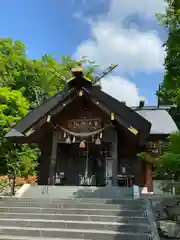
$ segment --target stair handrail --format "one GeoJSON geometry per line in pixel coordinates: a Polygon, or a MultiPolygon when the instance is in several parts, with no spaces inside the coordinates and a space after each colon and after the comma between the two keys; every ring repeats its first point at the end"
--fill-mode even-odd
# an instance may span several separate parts
{"type": "Polygon", "coordinates": [[[48,185],[45,185],[42,191],[42,195],[46,194],[44,193],[48,194],[48,185]]]}
{"type": "Polygon", "coordinates": [[[42,191],[42,195],[46,194],[44,193],[48,194],[49,190],[48,187],[50,183],[50,178],[48,176],[48,184],[45,185],[42,191]]]}

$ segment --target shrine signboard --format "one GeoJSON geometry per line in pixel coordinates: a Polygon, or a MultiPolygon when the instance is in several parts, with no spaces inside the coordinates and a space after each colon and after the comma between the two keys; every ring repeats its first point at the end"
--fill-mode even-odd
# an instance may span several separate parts
{"type": "Polygon", "coordinates": [[[72,131],[79,132],[91,132],[101,128],[102,127],[101,124],[101,120],[99,119],[88,119],[84,118],[86,119],[72,119],[68,121],[68,129],[72,131]]]}

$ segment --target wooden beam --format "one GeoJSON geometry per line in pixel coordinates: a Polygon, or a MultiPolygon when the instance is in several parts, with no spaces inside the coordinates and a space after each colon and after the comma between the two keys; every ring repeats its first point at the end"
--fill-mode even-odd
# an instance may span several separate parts
{"type": "Polygon", "coordinates": [[[48,183],[49,181],[49,185],[55,185],[56,170],[56,166],[57,150],[57,145],[58,141],[57,136],[58,138],[57,133],[57,132],[55,129],[53,133],[52,146],[52,150],[51,155],[50,164],[49,168],[50,167],[49,179],[48,183]]]}
{"type": "Polygon", "coordinates": [[[74,97],[69,99],[63,103],[59,105],[55,108],[49,112],[40,119],[29,128],[28,129],[25,133],[26,136],[29,136],[33,134],[37,129],[41,128],[44,124],[49,123],[50,123],[52,116],[53,116],[60,112],[69,104],[77,97],[77,93],[74,97]]]}
{"type": "Polygon", "coordinates": [[[68,105],[79,95],[76,94],[75,96],[71,98],[59,105],[48,113],[52,115],[52,116],[56,115],[56,114],[61,112],[66,106],[67,108],[67,104],[68,105]]]}
{"type": "Polygon", "coordinates": [[[49,123],[51,119],[51,115],[46,115],[48,116],[45,116],[39,120],[36,124],[32,125],[31,128],[28,129],[25,133],[26,136],[28,136],[32,135],[35,131],[41,127],[46,123],[49,123]]]}
{"type": "Polygon", "coordinates": [[[105,112],[112,117],[111,118],[112,121],[116,119],[116,120],[130,132],[134,135],[137,135],[139,131],[126,122],[121,118],[115,114],[113,113],[108,109],[101,103],[95,99],[93,98],[91,98],[91,100],[94,104],[98,106],[105,112]]]}

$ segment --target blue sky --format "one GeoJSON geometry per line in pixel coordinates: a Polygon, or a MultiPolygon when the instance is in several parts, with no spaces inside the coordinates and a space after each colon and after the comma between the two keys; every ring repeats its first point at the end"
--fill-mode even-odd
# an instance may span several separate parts
{"type": "Polygon", "coordinates": [[[0,37],[8,37],[20,40],[25,43],[27,49],[27,53],[30,58],[39,58],[46,53],[57,57],[62,55],[71,54],[78,58],[86,54],[90,59],[95,60],[104,67],[111,63],[118,63],[119,67],[115,72],[103,81],[104,90],[111,94],[118,99],[126,98],[128,103],[132,105],[136,104],[140,96],[144,96],[147,100],[149,104],[156,104],[155,92],[158,85],[163,79],[163,70],[161,66],[163,62],[163,56],[164,52],[161,46],[165,37],[165,31],[158,25],[154,16],[155,13],[163,10],[163,0],[147,0],[147,4],[142,3],[145,0],[133,0],[137,3],[132,5],[132,0],[68,0],[64,1],[60,0],[32,0],[28,1],[20,0],[2,0],[0,3],[1,14],[0,15],[0,37]]]}

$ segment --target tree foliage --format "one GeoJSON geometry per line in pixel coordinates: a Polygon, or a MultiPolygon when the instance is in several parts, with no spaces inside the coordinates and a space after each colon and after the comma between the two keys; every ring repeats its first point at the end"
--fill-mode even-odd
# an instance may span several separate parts
{"type": "Polygon", "coordinates": [[[158,14],[158,18],[160,22],[166,29],[168,34],[167,36],[168,36],[164,44],[165,50],[166,50],[165,67],[165,73],[160,92],[161,103],[168,104],[176,104],[177,106],[178,107],[171,109],[171,114],[174,119],[179,127],[180,127],[180,1],[178,0],[165,0],[166,4],[166,10],[164,14],[158,14]]]}
{"type": "Polygon", "coordinates": [[[35,148],[31,148],[26,144],[21,145],[16,143],[10,142],[3,137],[11,127],[23,117],[27,114],[29,108],[29,104],[25,97],[23,97],[22,93],[16,90],[12,90],[7,87],[0,87],[0,146],[0,172],[8,175],[11,185],[11,192],[14,193],[15,177],[23,175],[27,176],[32,174],[37,164],[35,162],[38,152],[35,148]]]}
{"type": "Polygon", "coordinates": [[[156,164],[158,175],[169,178],[169,179],[180,180],[180,138],[180,133],[178,132],[179,133],[175,133],[171,134],[168,138],[168,141],[164,148],[164,153],[157,159],[156,164]]]}
{"type": "MultiPolygon", "coordinates": [[[[166,104],[175,104],[176,106],[171,109],[170,113],[179,128],[180,128],[180,0],[165,0],[166,4],[166,10],[164,14],[158,14],[158,18],[161,24],[167,31],[167,38],[164,44],[166,54],[164,66],[165,66],[165,72],[163,81],[161,85],[160,96],[161,103],[166,104]]],[[[180,141],[180,133],[173,133],[168,139],[169,142],[165,148],[163,153],[161,157],[157,160],[157,170],[159,171],[159,175],[164,175],[165,172],[168,178],[177,179],[180,174],[180,153],[179,149],[180,141]]]]}
{"type": "MultiPolygon", "coordinates": [[[[9,177],[15,179],[15,176],[21,176],[26,177],[35,173],[37,163],[36,160],[38,158],[39,152],[36,147],[29,146],[26,144],[19,144],[7,141],[4,136],[9,129],[17,122],[26,115],[29,110],[43,103],[43,101],[47,99],[59,91],[63,90],[67,80],[72,76],[70,70],[75,67],[81,65],[83,66],[85,76],[92,80],[93,80],[93,75],[99,66],[95,62],[91,61],[86,57],[83,57],[79,60],[73,60],[71,56],[62,56],[59,61],[51,56],[45,55],[38,60],[32,60],[27,58],[25,45],[22,42],[13,40],[9,38],[5,39],[1,38],[0,41],[0,139],[1,143],[0,154],[0,174],[8,174],[9,177]]],[[[12,191],[14,191],[14,186],[12,186],[12,191]]]]}
{"type": "Polygon", "coordinates": [[[11,39],[0,39],[0,86],[7,86],[13,89],[23,91],[23,95],[27,98],[31,105],[31,107],[35,107],[40,104],[46,99],[53,95],[57,92],[62,90],[67,79],[71,77],[71,73],[70,72],[71,68],[81,65],[85,67],[84,71],[86,76],[92,79],[92,75],[98,66],[95,62],[91,61],[86,57],[82,57],[79,61],[73,60],[71,56],[63,56],[59,62],[51,56],[45,55],[39,60],[31,60],[27,58],[25,46],[19,41],[14,41],[11,39]]]}
{"type": "Polygon", "coordinates": [[[29,108],[29,104],[27,100],[25,99],[20,91],[12,90],[10,88],[6,87],[0,87],[0,134],[2,138],[4,135],[13,124],[18,121],[27,114],[29,108]]]}

